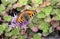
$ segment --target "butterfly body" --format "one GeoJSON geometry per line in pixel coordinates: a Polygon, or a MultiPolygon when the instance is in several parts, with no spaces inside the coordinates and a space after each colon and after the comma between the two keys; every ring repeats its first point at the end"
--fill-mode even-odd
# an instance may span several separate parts
{"type": "Polygon", "coordinates": [[[32,10],[26,10],[24,11],[18,15],[17,22],[23,23],[21,22],[29,21],[29,19],[30,19],[34,16],[36,12],[32,10]]]}

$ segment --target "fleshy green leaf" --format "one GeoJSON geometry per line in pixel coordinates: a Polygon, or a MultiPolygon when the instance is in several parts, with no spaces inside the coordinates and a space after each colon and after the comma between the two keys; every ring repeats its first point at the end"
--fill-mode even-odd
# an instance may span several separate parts
{"type": "Polygon", "coordinates": [[[43,20],[46,22],[51,22],[51,20],[50,16],[47,17],[43,20]]]}
{"type": "Polygon", "coordinates": [[[34,26],[33,23],[30,23],[29,26],[31,28],[34,26]]]}
{"type": "Polygon", "coordinates": [[[20,7],[17,7],[17,11],[20,11],[24,9],[24,6],[20,7]]]}
{"type": "Polygon", "coordinates": [[[10,33],[5,33],[5,36],[9,37],[13,34],[9,32],[10,33]]]}
{"type": "Polygon", "coordinates": [[[39,12],[41,13],[37,14],[37,18],[45,18],[45,14],[43,12],[39,12]]]}
{"type": "Polygon", "coordinates": [[[19,32],[18,28],[14,28],[14,31],[13,29],[11,33],[13,34],[11,35],[18,35],[19,33],[19,32]]]}
{"type": "Polygon", "coordinates": [[[55,15],[54,20],[60,20],[60,16],[56,16],[55,15]]]}
{"type": "Polygon", "coordinates": [[[16,36],[11,36],[11,38],[9,39],[16,39],[18,37],[16,36]]]}
{"type": "Polygon", "coordinates": [[[38,18],[35,17],[32,21],[34,23],[36,23],[38,19],[38,18]]]}
{"type": "Polygon", "coordinates": [[[0,27],[0,36],[6,28],[7,25],[3,23],[0,27]]]}
{"type": "Polygon", "coordinates": [[[3,33],[4,29],[2,25],[0,25],[0,35],[3,33]]]}
{"type": "Polygon", "coordinates": [[[46,16],[50,15],[52,11],[52,7],[50,6],[46,7],[41,10],[45,13],[46,16]]]}
{"type": "Polygon", "coordinates": [[[0,31],[4,31],[4,29],[2,25],[0,25],[0,31]]]}
{"type": "Polygon", "coordinates": [[[39,1],[35,0],[34,1],[34,3],[37,4],[42,4],[43,2],[43,0],[37,0],[39,1]]]}
{"type": "Polygon", "coordinates": [[[10,39],[8,37],[4,37],[4,39],[10,39]]]}
{"type": "Polygon", "coordinates": [[[0,25],[0,36],[2,34],[5,29],[7,25],[3,23],[4,24],[0,25]]]}
{"type": "Polygon", "coordinates": [[[49,24],[43,21],[42,21],[39,27],[43,30],[43,35],[45,36],[49,34],[49,30],[48,32],[49,28],[50,25],[49,24]]]}
{"type": "Polygon", "coordinates": [[[32,7],[28,10],[35,10],[37,8],[32,7]]]}
{"type": "Polygon", "coordinates": [[[6,8],[2,5],[0,5],[0,12],[4,11],[5,9],[6,8]]]}
{"type": "Polygon", "coordinates": [[[5,31],[7,32],[11,32],[9,31],[11,30],[8,26],[5,31]]]}
{"type": "Polygon", "coordinates": [[[25,39],[25,37],[24,36],[20,36],[19,39],[25,39]]]}
{"type": "Polygon", "coordinates": [[[51,4],[54,5],[59,1],[56,0],[51,0],[51,4]]]}
{"type": "Polygon", "coordinates": [[[40,35],[38,34],[34,34],[33,37],[33,39],[42,39],[40,35]]]}
{"type": "Polygon", "coordinates": [[[3,31],[0,31],[0,35],[3,34],[3,31]]]}
{"type": "Polygon", "coordinates": [[[46,30],[46,33],[48,29],[49,31],[49,27],[50,25],[49,24],[43,21],[41,22],[39,27],[45,32],[46,30]]]}
{"type": "Polygon", "coordinates": [[[49,31],[47,30],[43,30],[43,36],[47,36],[49,33],[49,31]]]}
{"type": "Polygon", "coordinates": [[[26,5],[28,0],[19,0],[19,3],[22,5],[26,5]]]}
{"type": "Polygon", "coordinates": [[[1,0],[3,5],[6,6],[10,3],[9,2],[8,0],[1,0]]]}
{"type": "Polygon", "coordinates": [[[43,0],[37,0],[39,1],[35,0],[34,1],[34,6],[36,7],[40,6],[38,5],[43,3],[43,0]]]}
{"type": "Polygon", "coordinates": [[[5,30],[7,26],[5,23],[4,24],[3,22],[2,26],[5,30]]]}
{"type": "Polygon", "coordinates": [[[53,9],[52,14],[51,12],[52,16],[54,14],[59,15],[60,13],[60,9],[53,9]]]}
{"type": "Polygon", "coordinates": [[[28,4],[32,4],[32,1],[30,0],[27,1],[28,4]]]}
{"type": "Polygon", "coordinates": [[[52,27],[50,27],[49,32],[50,33],[54,31],[52,27]]]}
{"type": "Polygon", "coordinates": [[[54,9],[52,13],[52,14],[56,14],[56,17],[55,15],[54,20],[60,20],[60,9],[54,9]]]}
{"type": "Polygon", "coordinates": [[[14,3],[18,0],[7,0],[11,3],[14,3]]]}
{"type": "Polygon", "coordinates": [[[12,17],[10,16],[4,16],[4,20],[9,21],[11,21],[12,17]]]}

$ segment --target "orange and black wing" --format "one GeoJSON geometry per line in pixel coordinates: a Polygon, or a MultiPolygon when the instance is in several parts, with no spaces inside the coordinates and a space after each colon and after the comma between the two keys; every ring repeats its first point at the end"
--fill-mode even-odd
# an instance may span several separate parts
{"type": "Polygon", "coordinates": [[[27,10],[24,12],[28,15],[29,19],[34,16],[36,12],[32,10],[27,10]]]}
{"type": "Polygon", "coordinates": [[[21,22],[19,23],[26,21],[27,21],[32,17],[34,16],[36,12],[32,10],[25,10],[24,13],[19,14],[17,20],[17,22],[21,22]]]}
{"type": "Polygon", "coordinates": [[[21,22],[20,23],[25,21],[23,14],[24,13],[22,13],[18,15],[17,22],[21,22]]]}

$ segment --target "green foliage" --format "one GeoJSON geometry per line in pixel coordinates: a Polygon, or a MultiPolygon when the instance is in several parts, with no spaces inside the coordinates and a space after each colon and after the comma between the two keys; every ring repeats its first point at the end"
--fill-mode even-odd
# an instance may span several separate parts
{"type": "Polygon", "coordinates": [[[23,10],[25,6],[21,6],[23,7],[17,7],[17,11],[19,11],[23,10]]]}
{"type": "Polygon", "coordinates": [[[60,9],[53,9],[52,13],[50,14],[55,15],[53,14],[59,15],[60,13],[60,9]]]}
{"type": "MultiPolygon", "coordinates": [[[[43,32],[43,36],[47,36],[48,34],[53,32],[54,31],[52,27],[48,27],[48,29],[44,29],[43,32]]],[[[47,28],[46,26],[45,28],[47,28]]]]}
{"type": "Polygon", "coordinates": [[[4,39],[8,39],[8,37],[4,37],[4,39]]]}
{"type": "Polygon", "coordinates": [[[14,3],[18,0],[1,0],[3,5],[6,6],[11,3],[14,3]]]}
{"type": "Polygon", "coordinates": [[[23,36],[21,36],[17,39],[25,39],[25,37],[23,36]]]}
{"type": "Polygon", "coordinates": [[[19,3],[22,5],[26,5],[28,0],[19,0],[19,3]]]}
{"type": "Polygon", "coordinates": [[[43,36],[47,36],[49,33],[49,31],[47,30],[43,30],[43,36]]]}
{"type": "Polygon", "coordinates": [[[4,29],[2,25],[0,25],[0,33],[4,31],[4,29]]]}
{"type": "Polygon", "coordinates": [[[6,24],[2,24],[1,26],[0,24],[0,36],[2,34],[6,27],[6,24]]]}
{"type": "Polygon", "coordinates": [[[33,23],[30,23],[28,26],[31,28],[34,26],[33,23]]]}
{"type": "Polygon", "coordinates": [[[7,25],[6,24],[2,24],[1,26],[0,24],[0,31],[4,31],[7,25]]]}
{"type": "Polygon", "coordinates": [[[11,28],[10,30],[10,27],[7,27],[5,30],[5,32],[10,32],[11,28]]]}
{"type": "Polygon", "coordinates": [[[7,28],[7,24],[3,23],[2,25],[5,30],[7,28]]]}
{"type": "Polygon", "coordinates": [[[1,0],[3,5],[6,6],[10,3],[9,0],[5,1],[7,0],[1,0]]]}
{"type": "Polygon", "coordinates": [[[39,18],[33,17],[35,18],[31,21],[34,23],[36,23],[38,19],[39,18]]]}
{"type": "Polygon", "coordinates": [[[11,3],[14,3],[18,0],[7,0],[11,3]]]}
{"type": "Polygon", "coordinates": [[[35,0],[34,0],[35,4],[42,4],[43,2],[43,0],[37,0],[39,1],[35,0]]]}
{"type": "Polygon", "coordinates": [[[20,11],[24,8],[20,7],[22,8],[18,7],[17,10],[18,11],[20,11]]]}
{"type": "Polygon", "coordinates": [[[44,12],[46,16],[49,16],[50,15],[52,11],[52,8],[53,7],[49,6],[44,8],[43,7],[42,12],[44,12]]]}
{"type": "Polygon", "coordinates": [[[43,30],[48,29],[50,25],[46,22],[42,21],[41,21],[40,25],[42,29],[43,30]]]}
{"type": "Polygon", "coordinates": [[[60,9],[54,9],[51,14],[54,15],[55,15],[54,18],[54,20],[60,20],[60,9]]]}
{"type": "Polygon", "coordinates": [[[43,20],[46,22],[51,22],[51,18],[52,17],[48,16],[43,20]]]}
{"type": "Polygon", "coordinates": [[[42,20],[39,27],[43,30],[43,35],[48,35],[49,31],[48,32],[49,28],[50,25],[49,24],[43,21],[42,20]]]}
{"type": "Polygon", "coordinates": [[[56,16],[55,15],[54,20],[60,20],[60,16],[56,16]]]}
{"type": "Polygon", "coordinates": [[[52,33],[54,31],[52,27],[49,28],[49,33],[52,33]]]}
{"type": "Polygon", "coordinates": [[[33,1],[29,0],[27,2],[27,4],[32,4],[32,2],[33,1]]]}
{"type": "Polygon", "coordinates": [[[0,15],[5,14],[7,12],[4,10],[0,12],[0,15]]]}
{"type": "Polygon", "coordinates": [[[0,13],[5,10],[4,4],[3,6],[1,3],[0,8],[0,13]]]}
{"type": "Polygon", "coordinates": [[[40,6],[38,5],[43,3],[43,0],[37,0],[39,1],[35,0],[34,1],[34,5],[36,6],[40,6]]]}
{"type": "Polygon", "coordinates": [[[42,39],[40,34],[34,34],[33,37],[33,39],[42,39]]]}
{"type": "Polygon", "coordinates": [[[9,37],[13,34],[10,32],[6,33],[5,34],[6,37],[9,37]]]}
{"type": "Polygon", "coordinates": [[[13,28],[15,29],[11,31],[13,32],[11,32],[13,36],[18,35],[19,35],[19,29],[17,28],[13,28]]]}
{"type": "Polygon", "coordinates": [[[37,18],[45,18],[46,15],[42,12],[41,11],[38,15],[37,13],[37,18]]]}
{"type": "Polygon", "coordinates": [[[56,0],[51,0],[51,5],[54,5],[59,2],[56,0]]]}
{"type": "Polygon", "coordinates": [[[3,31],[0,31],[0,35],[3,34],[3,31]]]}
{"type": "Polygon", "coordinates": [[[35,10],[37,8],[32,7],[28,10],[35,10]]]}
{"type": "Polygon", "coordinates": [[[8,11],[10,9],[11,10],[12,8],[12,4],[9,4],[7,8],[8,11]]]}
{"type": "Polygon", "coordinates": [[[10,16],[4,16],[4,20],[9,21],[11,21],[12,17],[10,16]]]}

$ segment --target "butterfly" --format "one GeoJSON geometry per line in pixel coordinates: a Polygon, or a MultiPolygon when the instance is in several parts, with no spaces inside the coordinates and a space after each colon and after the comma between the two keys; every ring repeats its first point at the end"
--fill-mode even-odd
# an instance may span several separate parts
{"type": "Polygon", "coordinates": [[[26,10],[20,13],[19,14],[17,18],[17,22],[23,23],[21,22],[29,21],[29,19],[33,17],[35,15],[36,11],[32,10],[26,10]]]}

